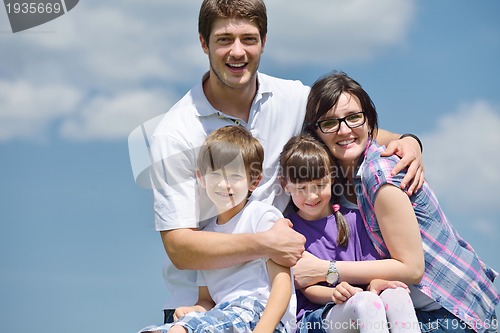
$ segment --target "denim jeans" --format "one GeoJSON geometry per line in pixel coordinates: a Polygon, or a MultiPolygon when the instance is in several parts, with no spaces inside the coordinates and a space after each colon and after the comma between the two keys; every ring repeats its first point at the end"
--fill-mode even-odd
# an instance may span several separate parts
{"type": "MultiPolygon", "coordinates": [[[[448,311],[443,308],[430,312],[416,310],[417,317],[420,323],[422,333],[432,332],[433,333],[443,333],[447,332],[460,333],[475,333],[475,331],[469,327],[466,323],[458,318],[448,311]]],[[[489,320],[485,320],[483,325],[487,330],[484,332],[493,333],[498,332],[498,322],[495,314],[489,320]]]]}

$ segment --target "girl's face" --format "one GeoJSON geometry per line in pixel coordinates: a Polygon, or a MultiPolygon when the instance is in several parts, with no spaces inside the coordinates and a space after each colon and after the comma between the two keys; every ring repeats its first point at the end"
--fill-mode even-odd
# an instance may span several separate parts
{"type": "MultiPolygon", "coordinates": [[[[343,120],[337,132],[329,133],[323,133],[318,127],[317,134],[326,145],[330,151],[343,167],[356,165],[359,158],[363,153],[367,144],[369,136],[369,128],[366,120],[360,127],[350,128],[343,120]]],[[[359,100],[354,96],[344,92],[340,96],[338,101],[319,121],[331,118],[343,118],[362,111],[359,100]]]]}
{"type": "Polygon", "coordinates": [[[320,179],[302,183],[293,183],[288,181],[285,186],[285,190],[290,194],[294,203],[299,210],[298,215],[307,220],[315,220],[326,217],[332,214],[332,210],[330,202],[332,181],[330,176],[320,179]]]}

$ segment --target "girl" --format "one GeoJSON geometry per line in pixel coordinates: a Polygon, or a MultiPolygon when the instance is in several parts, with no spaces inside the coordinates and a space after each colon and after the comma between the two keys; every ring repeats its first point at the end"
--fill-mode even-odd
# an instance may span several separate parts
{"type": "Polygon", "coordinates": [[[375,260],[380,258],[368,236],[358,212],[339,207],[337,197],[331,204],[332,190],[332,170],[329,156],[324,146],[310,136],[300,135],[290,139],[283,149],[280,159],[280,176],[286,192],[290,194],[297,211],[287,217],[292,221],[294,229],[306,237],[306,250],[322,259],[330,260],[330,268],[326,275],[327,283],[322,283],[297,290],[297,318],[299,331],[311,331],[344,332],[352,331],[371,332],[387,332],[390,326],[392,332],[420,332],[414,309],[405,284],[397,281],[374,280],[369,288],[381,291],[380,295],[341,283],[354,294],[346,303],[333,297],[334,287],[338,284],[339,278],[336,260],[375,260]]]}

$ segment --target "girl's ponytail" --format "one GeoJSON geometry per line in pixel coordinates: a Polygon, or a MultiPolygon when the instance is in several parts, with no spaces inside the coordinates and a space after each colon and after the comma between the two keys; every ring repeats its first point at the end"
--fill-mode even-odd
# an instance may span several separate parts
{"type": "Polygon", "coordinates": [[[335,202],[332,207],[337,225],[338,232],[337,241],[338,246],[346,247],[348,245],[350,230],[346,220],[342,213],[340,211],[340,206],[338,202],[335,202]]]}

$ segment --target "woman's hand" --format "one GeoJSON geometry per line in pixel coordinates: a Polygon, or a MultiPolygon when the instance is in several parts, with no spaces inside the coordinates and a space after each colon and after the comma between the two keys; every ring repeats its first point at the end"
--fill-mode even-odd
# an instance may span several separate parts
{"type": "Polygon", "coordinates": [[[320,259],[308,252],[304,250],[301,257],[293,268],[293,273],[296,287],[302,289],[315,284],[325,281],[325,276],[328,270],[329,265],[329,261],[320,259]]]}
{"type": "Polygon", "coordinates": [[[390,288],[394,289],[400,287],[406,289],[409,293],[410,291],[408,287],[405,283],[404,283],[400,281],[391,281],[380,279],[376,279],[372,280],[367,288],[367,290],[374,293],[378,295],[383,291],[390,288]]]}
{"type": "Polygon", "coordinates": [[[348,282],[342,281],[337,286],[333,288],[332,295],[332,299],[335,304],[341,304],[345,302],[356,293],[363,291],[361,288],[352,286],[348,282]]]}

